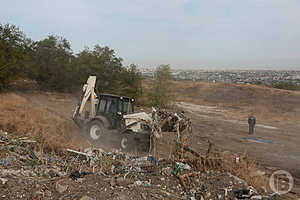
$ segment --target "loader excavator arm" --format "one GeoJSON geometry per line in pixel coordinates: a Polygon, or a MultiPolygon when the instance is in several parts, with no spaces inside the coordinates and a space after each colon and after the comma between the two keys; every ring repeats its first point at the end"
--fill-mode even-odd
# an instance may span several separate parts
{"type": "Polygon", "coordinates": [[[77,105],[73,114],[72,118],[79,127],[83,126],[82,125],[82,120],[80,119],[84,110],[86,103],[87,103],[89,99],[91,104],[89,116],[90,119],[95,117],[96,115],[96,108],[97,100],[96,98],[97,96],[95,92],[96,76],[90,76],[88,79],[86,84],[84,84],[83,88],[83,92],[77,105]]]}

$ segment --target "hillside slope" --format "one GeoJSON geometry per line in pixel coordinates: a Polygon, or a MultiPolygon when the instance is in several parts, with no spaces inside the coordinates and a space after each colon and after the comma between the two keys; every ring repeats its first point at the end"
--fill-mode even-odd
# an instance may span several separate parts
{"type": "MultiPolygon", "coordinates": [[[[26,98],[23,96],[16,93],[10,92],[12,93],[4,93],[0,94],[0,129],[20,136],[26,137],[33,138],[37,140],[42,141],[44,150],[53,151],[58,151],[63,148],[67,147],[78,146],[78,141],[74,136],[78,135],[78,129],[70,121],[49,109],[46,108],[49,106],[45,100],[41,99],[39,100],[40,105],[36,104],[37,98],[33,98],[33,94],[30,94],[31,98],[26,98]],[[44,108],[40,106],[41,104],[44,108]]],[[[48,98],[44,94],[44,99],[48,98]]]]}
{"type": "MultiPolygon", "coordinates": [[[[281,122],[295,124],[295,123],[300,124],[299,120],[300,118],[300,92],[276,89],[263,86],[253,85],[246,85],[223,83],[210,83],[204,82],[182,81],[173,81],[172,85],[172,89],[175,94],[176,101],[188,102],[200,105],[216,106],[220,109],[225,109],[229,111],[234,119],[244,119],[248,117],[248,115],[255,115],[259,120],[263,120],[265,122],[281,122]]],[[[143,85],[149,85],[150,81],[146,81],[143,85]]]]}

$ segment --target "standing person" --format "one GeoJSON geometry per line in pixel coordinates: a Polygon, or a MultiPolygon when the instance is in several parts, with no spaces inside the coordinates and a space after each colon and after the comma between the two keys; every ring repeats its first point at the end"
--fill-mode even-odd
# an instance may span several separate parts
{"type": "Polygon", "coordinates": [[[256,118],[253,116],[249,116],[248,119],[249,129],[249,133],[250,135],[254,133],[254,127],[256,123],[256,118]]]}

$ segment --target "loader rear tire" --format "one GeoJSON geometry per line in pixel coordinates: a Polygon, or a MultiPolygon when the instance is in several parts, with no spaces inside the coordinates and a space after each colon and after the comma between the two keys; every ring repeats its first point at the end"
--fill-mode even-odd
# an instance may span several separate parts
{"type": "Polygon", "coordinates": [[[104,133],[104,128],[103,123],[98,120],[93,120],[95,121],[90,122],[88,126],[87,132],[90,140],[93,141],[99,140],[100,138],[104,133]]]}

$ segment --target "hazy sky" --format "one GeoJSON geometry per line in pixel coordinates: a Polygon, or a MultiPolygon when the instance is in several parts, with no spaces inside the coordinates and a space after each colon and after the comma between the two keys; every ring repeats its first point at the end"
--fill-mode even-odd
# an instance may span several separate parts
{"type": "Polygon", "coordinates": [[[0,11],[0,23],[10,23],[15,24],[23,30],[25,34],[35,40],[43,39],[50,34],[54,34],[65,37],[71,42],[73,50],[77,52],[87,46],[92,46],[96,44],[105,45],[116,50],[118,56],[123,58],[125,64],[134,63],[143,66],[154,66],[160,64],[169,64],[173,67],[198,68],[204,67],[221,68],[247,68],[300,69],[300,0],[107,0],[103,1],[97,0],[1,0],[0,11]]]}

